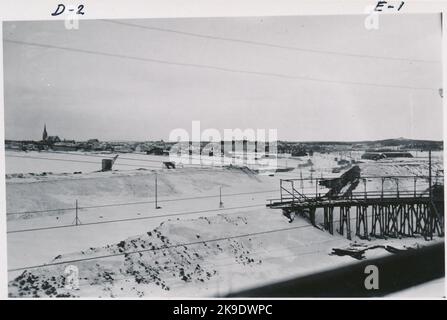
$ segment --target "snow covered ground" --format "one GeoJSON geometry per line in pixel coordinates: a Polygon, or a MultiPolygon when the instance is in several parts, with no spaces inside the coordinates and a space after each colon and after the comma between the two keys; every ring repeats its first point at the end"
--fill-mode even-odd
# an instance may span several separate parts
{"type": "MultiPolygon", "coordinates": [[[[363,243],[366,247],[372,243],[354,238],[352,242],[339,235],[332,235],[311,226],[305,219],[298,218],[290,225],[280,211],[265,208],[267,199],[279,197],[279,179],[329,176],[336,165],[335,154],[317,154],[312,157],[279,159],[284,165],[297,168],[293,171],[277,173],[273,176],[258,175],[250,171],[234,168],[186,167],[174,170],[116,166],[117,171],[97,172],[99,164],[54,160],[37,160],[33,162],[19,158],[31,153],[14,153],[15,157],[6,157],[7,178],[8,246],[8,270],[20,269],[9,273],[11,296],[42,296],[67,295],[84,296],[201,296],[223,295],[232,291],[354,262],[354,258],[330,255],[332,248],[340,248],[363,243]],[[64,260],[79,268],[80,290],[64,290],[65,266],[64,260]],[[78,200],[78,216],[82,224],[75,227],[75,200],[78,200]],[[158,209],[155,207],[155,177],[157,178],[158,209]],[[57,265],[34,268],[28,268],[49,263],[57,265]],[[313,166],[299,166],[310,159],[313,166]],[[220,189],[223,205],[220,206],[220,189]],[[42,175],[42,171],[54,173],[42,175]]],[[[417,158],[361,163],[362,175],[402,175],[427,174],[427,157],[419,153],[417,158]]],[[[428,244],[425,240],[416,238],[389,240],[373,240],[374,244],[388,244],[397,247],[412,247],[428,244]]],[[[368,250],[367,258],[388,253],[384,249],[368,250]]],[[[86,160],[84,155],[48,155],[70,160],[74,157],[86,160]]],[[[433,165],[438,169],[443,169],[439,159],[433,165]]],[[[413,181],[399,188],[413,188],[413,181]]],[[[126,155],[126,157],[149,157],[145,155],[126,155]]],[[[368,181],[367,185],[377,189],[374,183],[368,181]]],[[[395,188],[391,182],[386,188],[395,188]]],[[[149,156],[159,160],[159,156],[149,156]]]]}
{"type": "MultiPolygon", "coordinates": [[[[32,172],[37,173],[45,172],[56,173],[91,172],[101,170],[101,159],[112,158],[115,154],[105,153],[77,152],[50,152],[44,151],[40,152],[34,151],[26,152],[6,151],[7,164],[6,169],[7,174],[32,172]]],[[[180,158],[175,157],[171,160],[169,156],[162,156],[133,153],[119,154],[113,169],[122,170],[130,170],[138,168],[151,169],[157,170],[163,168],[162,163],[164,161],[176,160],[179,164],[179,167],[221,167],[223,163],[228,165],[232,161],[244,164],[244,162],[240,157],[230,158],[225,157],[224,161],[219,157],[211,157],[194,155],[188,164],[188,156],[180,158]]],[[[304,160],[301,159],[295,159],[288,157],[277,158],[273,156],[272,161],[283,167],[296,166],[304,160]]],[[[268,164],[266,160],[259,160],[258,162],[253,159],[248,159],[245,163],[249,168],[257,168],[256,163],[260,166],[268,164]]]]}

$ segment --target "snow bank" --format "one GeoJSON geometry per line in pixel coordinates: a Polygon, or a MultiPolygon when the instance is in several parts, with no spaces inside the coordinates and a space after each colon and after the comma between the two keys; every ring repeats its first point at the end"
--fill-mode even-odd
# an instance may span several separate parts
{"type": "MultiPolygon", "coordinates": [[[[265,219],[265,215],[260,218],[253,215],[239,215],[233,216],[219,215],[212,217],[201,217],[196,219],[168,221],[142,235],[131,237],[117,243],[73,253],[57,255],[50,263],[73,261],[67,264],[49,266],[25,271],[9,282],[9,292],[11,297],[26,296],[40,297],[47,296],[160,296],[185,293],[195,295],[205,292],[216,295],[216,281],[228,282],[229,270],[235,270],[233,266],[245,275],[245,283],[254,283],[264,276],[261,270],[271,270],[268,260],[279,253],[279,257],[293,256],[292,247],[304,248],[315,242],[319,243],[324,239],[328,240],[327,235],[311,227],[305,228],[311,233],[272,233],[267,236],[255,235],[240,236],[255,231],[272,230],[260,224],[260,220],[265,219]],[[66,280],[65,267],[70,264],[79,268],[80,286],[79,290],[65,289],[66,280]],[[302,237],[308,238],[306,245],[297,240],[302,237]],[[108,258],[93,259],[100,256],[108,256],[108,258]],[[286,246],[295,243],[290,249],[286,246]],[[290,237],[294,237],[295,241],[290,241],[290,237]],[[214,281],[214,285],[210,286],[210,282],[214,281]]],[[[345,242],[345,239],[332,239],[329,243],[345,242]]],[[[279,227],[284,221],[280,218],[274,221],[279,227]]]]}
{"type": "MultiPolygon", "coordinates": [[[[230,189],[232,193],[243,190],[262,189],[263,185],[261,179],[253,173],[235,168],[215,170],[211,169],[185,168],[186,169],[168,170],[156,172],[144,170],[101,172],[86,174],[59,174],[40,176],[33,175],[9,176],[6,183],[6,198],[7,212],[15,212],[49,210],[64,208],[73,208],[76,200],[83,206],[149,201],[154,199],[155,193],[155,178],[157,177],[157,191],[159,199],[172,197],[199,196],[211,193],[219,195],[219,188],[230,189]]],[[[36,213],[27,216],[27,218],[38,215],[61,214],[65,212],[57,210],[51,213],[36,213]]],[[[9,215],[8,219],[14,219],[18,215],[9,215]]]]}

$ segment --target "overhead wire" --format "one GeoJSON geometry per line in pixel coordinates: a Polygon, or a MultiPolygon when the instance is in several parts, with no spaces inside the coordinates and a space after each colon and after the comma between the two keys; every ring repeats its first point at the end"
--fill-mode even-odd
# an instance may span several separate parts
{"type": "Polygon", "coordinates": [[[153,58],[141,57],[123,54],[113,53],[102,51],[87,49],[76,48],[59,45],[46,44],[42,43],[9,39],[4,39],[4,42],[13,44],[60,50],[87,54],[104,56],[143,62],[147,62],[159,64],[208,70],[230,73],[242,74],[266,77],[271,77],[279,79],[296,80],[315,82],[334,84],[349,85],[372,87],[402,89],[416,90],[433,91],[438,92],[439,88],[401,85],[395,84],[387,84],[340,80],[326,79],[304,76],[297,76],[272,72],[266,72],[240,69],[204,64],[181,62],[153,58]]]}

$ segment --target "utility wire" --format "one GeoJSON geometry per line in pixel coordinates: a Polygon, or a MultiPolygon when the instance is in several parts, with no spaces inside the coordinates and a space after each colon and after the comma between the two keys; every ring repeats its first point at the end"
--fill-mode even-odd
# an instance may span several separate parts
{"type": "MultiPolygon", "coordinates": [[[[83,160],[70,159],[50,158],[44,157],[26,156],[22,156],[6,154],[6,157],[25,158],[39,160],[49,160],[69,162],[86,163],[98,164],[98,162],[83,160]]],[[[151,159],[146,160],[142,160],[132,159],[133,160],[145,162],[152,162],[150,163],[156,162],[160,164],[160,166],[154,166],[133,164],[119,163],[115,162],[115,166],[125,166],[141,168],[156,169],[161,169],[164,161],[150,160],[151,159]]],[[[198,163],[199,164],[181,164],[184,166],[190,166],[194,168],[198,168],[202,167],[209,168],[215,168],[215,166],[206,164],[202,164],[198,163]]],[[[127,158],[127,160],[131,160],[131,158],[127,158]]],[[[84,155],[87,156],[89,155],[84,155]]]]}
{"type": "MultiPolygon", "coordinates": [[[[113,207],[133,205],[150,204],[155,203],[155,200],[151,200],[149,201],[129,202],[123,203],[111,204],[107,204],[87,206],[79,206],[78,208],[79,210],[86,209],[92,209],[109,207],[113,207]]],[[[172,202],[192,200],[195,200],[211,198],[217,198],[221,195],[209,195],[207,196],[202,196],[179,198],[157,200],[158,203],[172,202]]],[[[63,208],[43,210],[26,211],[18,212],[7,212],[7,215],[27,214],[38,213],[53,212],[60,211],[75,210],[75,207],[70,207],[68,208],[63,208]]],[[[279,190],[275,189],[273,190],[246,192],[236,193],[222,194],[222,197],[226,197],[243,195],[247,195],[277,192],[279,190]]]]}
{"type": "Polygon", "coordinates": [[[297,47],[274,44],[257,41],[215,36],[204,34],[170,29],[164,28],[147,26],[115,20],[102,20],[102,21],[119,25],[122,25],[130,27],[155,31],[182,35],[192,37],[238,43],[256,46],[267,47],[279,49],[283,49],[291,51],[295,51],[328,55],[332,55],[362,58],[373,59],[397,61],[429,63],[440,63],[440,61],[434,60],[416,59],[396,57],[391,57],[361,54],[321,50],[297,47]]]}
{"type": "MultiPolygon", "coordinates": [[[[223,237],[212,239],[178,244],[149,249],[137,250],[129,252],[124,252],[113,254],[104,255],[93,257],[84,258],[68,260],[57,262],[50,263],[18,268],[8,269],[8,272],[23,271],[23,270],[40,268],[50,266],[61,265],[69,263],[88,261],[120,256],[124,255],[140,253],[153,251],[157,251],[175,248],[183,246],[187,246],[221,241],[247,237],[251,236],[255,236],[274,233],[306,228],[315,228],[315,226],[311,224],[306,224],[293,227],[276,229],[238,235],[227,237],[223,237]]],[[[356,219],[355,215],[354,217],[350,217],[349,221],[356,219]]],[[[338,220],[333,220],[333,223],[340,222],[339,218],[338,220]]]]}
{"type": "MultiPolygon", "coordinates": [[[[141,168],[158,169],[162,168],[163,160],[144,159],[126,158],[122,157],[117,160],[129,160],[141,162],[159,163],[160,167],[154,166],[156,165],[150,166],[146,165],[128,164],[115,162],[115,165],[128,166],[141,168]]],[[[51,160],[58,161],[73,162],[88,163],[99,164],[96,162],[84,160],[68,159],[53,158],[43,157],[30,156],[26,155],[22,156],[16,155],[6,154],[6,157],[25,158],[40,160],[51,160]]],[[[206,168],[216,168],[216,166],[211,164],[207,164],[199,163],[196,164],[192,163],[182,163],[178,163],[183,166],[189,166],[195,168],[205,167],[206,168]]],[[[53,152],[56,154],[60,153],[61,154],[66,154],[75,156],[79,156],[100,158],[100,156],[89,155],[81,154],[63,153],[59,152],[53,152]]],[[[101,157],[102,158],[113,159],[109,156],[101,157]]],[[[203,161],[212,161],[206,159],[203,161]]],[[[281,168],[281,165],[276,167],[281,168]]],[[[194,159],[199,159],[198,157],[194,159]]]]}
{"type": "MultiPolygon", "coordinates": [[[[205,162],[210,162],[219,164],[224,157],[220,156],[207,156],[205,155],[201,157],[184,155],[180,156],[181,160],[199,160],[205,162]]],[[[65,152],[59,151],[53,151],[49,152],[44,152],[46,153],[41,152],[39,153],[46,154],[60,154],[84,157],[102,158],[113,159],[113,156],[109,155],[110,154],[102,155],[91,154],[79,153],[65,152]]],[[[117,162],[120,160],[125,160],[141,162],[145,162],[158,163],[160,164],[169,160],[170,159],[162,159],[158,160],[154,159],[141,159],[125,157],[117,157],[117,162]]],[[[200,163],[193,164],[180,162],[181,165],[186,166],[196,166],[211,167],[215,167],[212,165],[200,163]]],[[[29,157],[27,156],[14,156],[17,157],[29,157]]],[[[121,163],[117,163],[118,165],[121,163]]]]}
{"type": "Polygon", "coordinates": [[[438,88],[424,87],[419,87],[400,85],[371,83],[365,82],[347,81],[324,79],[301,76],[295,76],[279,73],[255,71],[236,69],[211,65],[190,63],[177,62],[166,60],[133,56],[86,49],[74,48],[63,46],[23,41],[8,39],[4,39],[4,42],[12,43],[22,45],[53,49],[63,50],[67,51],[118,58],[130,60],[147,62],[168,65],[194,68],[232,73],[243,74],[291,80],[298,80],[333,84],[350,85],[384,88],[406,89],[415,90],[425,90],[438,92],[438,88]]]}
{"type": "MultiPolygon", "coordinates": [[[[54,151],[46,152],[46,153],[51,154],[62,154],[76,156],[84,157],[103,158],[114,159],[113,155],[107,154],[95,154],[75,153],[70,152],[54,151]]],[[[135,158],[123,157],[121,155],[117,158],[117,162],[119,160],[125,160],[147,162],[161,163],[167,160],[168,159],[162,159],[158,160],[154,159],[139,159],[135,158]]],[[[115,152],[115,154],[119,154],[117,153],[115,152]]]]}
{"type": "Polygon", "coordinates": [[[120,219],[111,220],[99,221],[84,223],[78,225],[68,224],[70,225],[51,226],[35,228],[17,230],[7,231],[8,234],[17,233],[30,232],[48,230],[55,229],[76,227],[94,225],[110,223],[123,222],[160,218],[178,216],[183,216],[197,214],[202,213],[223,211],[239,209],[243,209],[259,207],[265,207],[265,204],[255,204],[257,205],[252,205],[233,207],[214,209],[185,212],[176,213],[160,215],[143,217],[126,218],[120,219]]]}
{"type": "MultiPolygon", "coordinates": [[[[37,160],[48,160],[59,161],[70,162],[83,163],[87,163],[98,164],[98,162],[83,160],[66,159],[54,158],[41,157],[27,156],[21,156],[6,154],[6,157],[23,158],[25,158],[37,160]]],[[[143,165],[129,164],[115,164],[118,165],[127,166],[145,168],[149,168],[153,169],[155,168],[159,168],[161,167],[143,165]]]]}
{"type": "MultiPolygon", "coordinates": [[[[306,225],[301,225],[293,227],[276,229],[258,232],[250,233],[227,237],[191,242],[172,245],[155,248],[139,250],[128,252],[124,252],[93,257],[83,258],[63,261],[50,263],[18,268],[8,269],[8,272],[23,271],[23,270],[40,268],[43,267],[59,265],[70,263],[81,262],[120,256],[124,255],[140,253],[144,252],[157,251],[179,247],[183,246],[187,246],[208,243],[247,237],[274,233],[306,228],[315,228],[315,226],[311,224],[306,225]]],[[[349,221],[356,219],[356,215],[352,217],[350,217],[349,221]]],[[[340,219],[335,219],[332,223],[340,222],[340,219]]]]}
{"type": "Polygon", "coordinates": [[[146,252],[157,251],[175,248],[185,246],[197,245],[201,244],[217,242],[235,239],[268,234],[293,230],[305,228],[314,227],[313,225],[301,225],[293,227],[276,229],[257,232],[243,234],[226,237],[221,237],[213,239],[198,241],[183,243],[172,245],[166,245],[161,247],[123,252],[103,255],[94,257],[90,257],[75,259],[67,260],[58,262],[22,267],[18,268],[8,269],[8,272],[23,271],[23,270],[40,268],[44,267],[68,264],[86,261],[90,261],[95,260],[128,255],[132,254],[136,254],[146,252]]]}
{"type": "MultiPolygon", "coordinates": [[[[333,243],[345,241],[347,240],[343,238],[344,239],[334,239],[301,245],[290,246],[272,250],[266,250],[250,252],[249,256],[261,256],[259,255],[275,252],[275,253],[292,249],[307,247],[311,246],[320,245],[326,243],[333,243]]],[[[302,252],[290,254],[284,254],[275,256],[267,257],[262,257],[262,261],[279,259],[289,257],[301,257],[299,256],[318,254],[326,250],[315,250],[313,251],[302,252]]],[[[213,263],[205,263],[201,264],[202,268],[203,266],[221,269],[225,267],[244,264],[236,261],[237,262],[223,263],[219,264],[213,263]]],[[[118,281],[134,277],[130,274],[123,274],[119,277],[114,276],[112,281],[118,281]]],[[[222,258],[213,258],[213,261],[218,261],[234,259],[234,257],[226,257],[222,258]]],[[[152,274],[148,271],[144,270],[145,271],[138,274],[141,276],[148,276],[152,274]]],[[[79,284],[82,287],[92,286],[88,283],[79,284]]],[[[174,285],[170,285],[169,288],[178,288],[183,286],[174,285]]],[[[185,282],[182,280],[183,284],[185,282]]]]}
{"type": "MultiPolygon", "coordinates": [[[[135,205],[150,204],[155,203],[155,200],[151,200],[147,201],[127,202],[122,203],[85,206],[79,206],[78,209],[89,209],[124,206],[135,205]]],[[[7,212],[7,215],[17,215],[52,212],[75,210],[75,207],[67,207],[65,208],[60,208],[40,210],[23,211],[13,212],[7,212]]],[[[400,175],[398,176],[368,176],[358,178],[360,179],[406,179],[404,178],[411,179],[425,179],[429,176],[417,175],[414,176],[400,175]]],[[[168,202],[172,202],[213,198],[219,197],[219,195],[208,195],[206,196],[200,196],[180,198],[166,199],[158,200],[159,203],[168,202]]],[[[222,194],[223,197],[269,193],[277,192],[277,189],[273,189],[269,190],[249,192],[234,193],[222,194]]],[[[333,178],[305,178],[301,179],[282,179],[283,182],[298,181],[328,180],[333,178]]],[[[404,192],[412,193],[413,191],[412,187],[408,187],[407,189],[403,188],[400,193],[406,193],[404,192]]],[[[395,190],[385,190],[384,193],[395,193],[395,190]]],[[[365,192],[361,190],[355,193],[358,194],[363,195],[365,192]]],[[[72,179],[63,179],[65,181],[74,180],[72,179]]],[[[315,193],[311,192],[306,195],[312,195],[315,193]]],[[[62,179],[56,179],[53,181],[61,181],[62,179]]],[[[368,190],[368,194],[371,194],[372,190],[368,190]]],[[[443,176],[438,176],[438,178],[443,178],[443,176]]],[[[420,192],[425,190],[416,190],[420,192]]]]}

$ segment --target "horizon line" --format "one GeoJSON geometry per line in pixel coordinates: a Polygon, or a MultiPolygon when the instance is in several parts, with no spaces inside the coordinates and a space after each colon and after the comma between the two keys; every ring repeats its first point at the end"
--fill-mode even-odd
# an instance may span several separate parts
{"type": "MultiPolygon", "coordinates": [[[[323,139],[315,140],[302,140],[280,139],[273,140],[273,141],[280,142],[307,143],[362,143],[379,142],[391,140],[411,141],[436,142],[443,142],[444,140],[421,138],[410,138],[401,137],[397,138],[388,138],[374,139],[352,140],[321,140],[323,139]]],[[[80,140],[62,138],[61,142],[67,141],[84,142],[95,139],[101,142],[163,142],[167,143],[186,142],[190,142],[186,140],[184,141],[173,141],[161,139],[147,140],[113,139],[107,140],[103,140],[95,138],[84,139],[80,140]]],[[[22,141],[39,142],[43,140],[27,139],[9,139],[5,138],[4,141],[22,141]]],[[[215,141],[209,140],[189,140],[192,142],[213,142],[215,141]]],[[[263,142],[263,140],[245,139],[250,142],[258,141],[263,142]]],[[[224,141],[229,142],[234,140],[218,140],[217,142],[224,141]]],[[[233,141],[243,141],[244,139],[236,139],[233,141]]]]}

